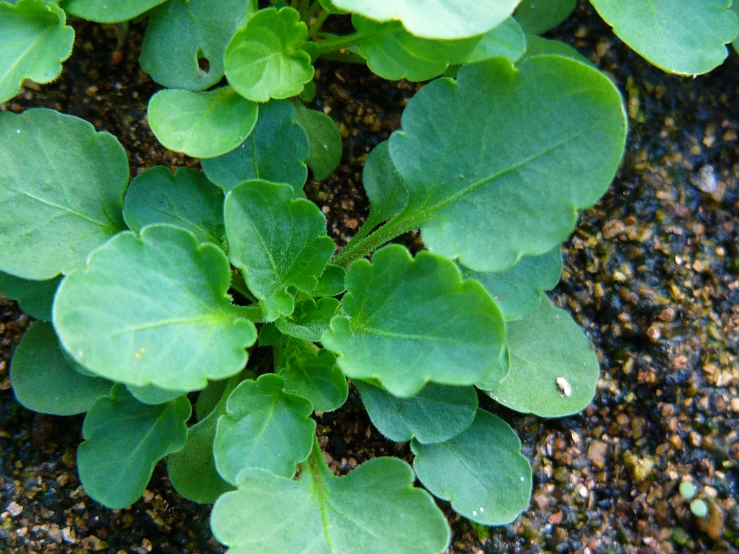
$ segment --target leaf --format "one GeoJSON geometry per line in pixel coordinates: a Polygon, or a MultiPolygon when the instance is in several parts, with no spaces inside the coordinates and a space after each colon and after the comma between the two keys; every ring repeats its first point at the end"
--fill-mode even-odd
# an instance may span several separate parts
{"type": "Polygon", "coordinates": [[[578,210],[593,205],[608,188],[623,154],[626,129],[626,120],[619,92],[605,75],[578,62],[555,56],[539,56],[515,69],[508,60],[496,58],[460,68],[458,80],[440,79],[424,87],[411,101],[403,113],[402,128],[390,137],[390,155],[409,193],[409,204],[385,227],[395,235],[420,226],[427,248],[476,270],[490,272],[508,270],[520,257],[540,255],[562,242],[574,228],[578,210]],[[437,121],[452,121],[456,124],[439,128],[437,121]]]}
{"type": "Polygon", "coordinates": [[[248,287],[260,301],[267,321],[272,321],[281,316],[289,316],[294,310],[294,300],[287,288],[294,287],[309,293],[316,288],[320,276],[334,251],[334,243],[326,234],[326,220],[318,207],[310,201],[294,197],[294,191],[290,186],[254,180],[244,183],[233,189],[227,196],[225,202],[225,220],[230,249],[229,255],[233,264],[243,271],[248,287]]]}
{"type": "Polygon", "coordinates": [[[51,311],[55,293],[61,280],[60,277],[51,280],[37,281],[22,279],[0,271],[0,294],[19,303],[22,310],[34,318],[46,321],[51,321],[51,311]]]}
{"type": "Polygon", "coordinates": [[[248,180],[261,179],[272,182],[289,184],[297,191],[301,190],[307,179],[307,170],[305,161],[309,154],[309,144],[307,135],[296,121],[295,112],[289,101],[273,101],[260,106],[258,121],[251,135],[236,149],[222,156],[201,161],[201,165],[210,180],[227,191],[248,180]]]}
{"type": "Polygon", "coordinates": [[[506,321],[520,320],[538,306],[545,291],[552,290],[559,281],[562,270],[562,258],[559,246],[539,256],[522,258],[516,265],[506,271],[499,273],[488,273],[476,272],[463,268],[462,273],[465,278],[470,278],[479,281],[493,298],[501,310],[506,321]]]}
{"type": "Polygon", "coordinates": [[[119,23],[131,20],[143,14],[154,7],[166,1],[167,0],[68,0],[64,2],[64,9],[68,14],[76,16],[86,20],[101,23],[119,23]]]}
{"type": "Polygon", "coordinates": [[[109,133],[96,133],[92,125],[80,119],[45,109],[30,109],[17,116],[10,112],[0,112],[0,165],[3,169],[3,178],[0,182],[0,232],[0,270],[25,279],[47,280],[82,266],[89,252],[125,228],[121,212],[129,175],[126,154],[119,142],[109,133]]]}
{"type": "Polygon", "coordinates": [[[337,353],[339,366],[346,375],[353,379],[377,379],[393,396],[412,397],[429,381],[452,385],[470,385],[482,378],[497,360],[502,350],[505,330],[502,315],[493,301],[478,282],[463,281],[454,263],[434,254],[422,251],[413,259],[405,248],[399,245],[391,245],[375,252],[372,263],[361,259],[352,263],[347,274],[347,292],[342,301],[345,316],[340,315],[331,319],[331,329],[323,334],[323,345],[337,353]]]}
{"type": "Polygon", "coordinates": [[[354,383],[361,393],[362,401],[372,422],[382,435],[396,442],[406,442],[414,438],[422,443],[436,443],[443,442],[461,433],[472,424],[478,406],[477,393],[473,387],[454,387],[432,383],[427,384],[417,395],[409,398],[397,398],[383,389],[357,379],[354,383]]]}
{"type": "Polygon", "coordinates": [[[354,14],[352,21],[359,35],[369,37],[359,43],[358,52],[367,62],[368,66],[372,72],[388,80],[406,79],[413,82],[429,80],[442,74],[452,64],[461,63],[475,48],[481,37],[475,37],[451,41],[434,40],[416,37],[409,32],[398,22],[378,23],[354,14]]]}
{"type": "Polygon", "coordinates": [[[523,31],[515,19],[511,17],[506,20],[498,26],[485,34],[471,53],[464,61],[464,63],[473,63],[500,56],[504,57],[514,62],[520,58],[526,50],[526,38],[523,31]]]}
{"type": "Polygon", "coordinates": [[[359,552],[363,554],[410,553],[442,553],[449,542],[450,532],[445,518],[428,493],[413,487],[414,476],[411,467],[398,458],[376,458],[365,463],[345,477],[335,477],[325,464],[319,447],[314,443],[313,454],[303,467],[300,477],[296,480],[274,476],[262,470],[245,470],[239,475],[238,490],[221,496],[214,506],[211,518],[211,528],[217,540],[230,548],[230,554],[264,554],[280,552],[359,552]]]}
{"type": "Polygon", "coordinates": [[[529,58],[536,56],[547,55],[556,55],[568,58],[585,64],[597,70],[597,67],[587,58],[570,45],[558,40],[553,40],[547,39],[533,35],[526,35],[527,44],[526,51],[523,56],[516,61],[516,65],[519,66],[527,62],[529,58]]]}
{"type": "Polygon", "coordinates": [[[107,380],[87,377],[77,372],[73,363],[64,355],[52,326],[44,322],[36,322],[26,333],[16,349],[12,360],[10,376],[13,389],[18,402],[28,409],[41,413],[64,416],[87,412],[100,396],[107,396],[113,384],[107,380]]]}
{"type": "Polygon", "coordinates": [[[230,269],[226,257],[220,249],[209,243],[201,244],[190,232],[168,225],[153,225],[143,229],[140,239],[130,232],[121,234],[91,254],[87,266],[69,276],[62,282],[55,301],[54,324],[65,347],[79,363],[99,375],[135,386],[153,385],[170,390],[197,390],[205,387],[208,379],[223,379],[241,371],[247,360],[246,348],[256,341],[255,325],[243,317],[243,310],[231,303],[227,293],[230,281],[230,269]]]}
{"type": "Polygon", "coordinates": [[[682,75],[694,75],[707,73],[722,63],[729,53],[724,45],[735,40],[739,27],[736,16],[730,9],[730,0],[704,0],[700,2],[689,0],[590,0],[593,5],[603,19],[613,27],[614,33],[636,52],[661,69],[682,75]]]}
{"type": "Polygon", "coordinates": [[[540,35],[554,28],[567,19],[574,10],[578,0],[523,0],[516,9],[515,14],[515,18],[523,29],[525,33],[535,35],[540,35]]]}
{"type": "Polygon", "coordinates": [[[222,155],[237,148],[251,132],[257,122],[258,106],[238,95],[231,87],[226,86],[207,92],[195,92],[187,90],[161,90],[151,98],[148,108],[148,120],[154,134],[161,144],[170,150],[181,152],[196,158],[210,158],[222,155]]]}
{"type": "Polygon", "coordinates": [[[333,4],[332,0],[318,0],[323,10],[327,11],[331,14],[344,15],[349,13],[349,11],[343,10],[338,8],[333,4]]]}
{"type": "Polygon", "coordinates": [[[322,298],[317,301],[308,299],[298,304],[290,318],[283,318],[276,320],[275,324],[280,331],[287,335],[311,342],[319,342],[324,331],[328,330],[331,318],[337,314],[341,303],[333,298],[322,298]]]}
{"type": "Polygon", "coordinates": [[[376,146],[369,155],[363,170],[363,184],[371,205],[370,215],[365,225],[371,228],[398,215],[408,203],[408,191],[390,156],[388,141],[383,141],[376,146]]]}
{"type": "MultiPolygon", "coordinates": [[[[731,8],[737,18],[739,18],[739,2],[735,1],[732,0],[731,8]]],[[[732,43],[734,50],[739,53],[739,37],[736,37],[732,43]]]]}
{"type": "Polygon", "coordinates": [[[193,233],[200,242],[211,242],[220,246],[225,238],[225,226],[223,220],[223,209],[224,195],[197,170],[179,166],[174,174],[167,167],[157,166],[142,172],[131,182],[125,196],[123,213],[127,224],[135,233],[140,234],[143,228],[151,224],[165,223],[185,229],[193,233]]]}
{"type": "Polygon", "coordinates": [[[66,24],[65,12],[54,3],[47,3],[42,0],[21,0],[14,5],[0,2],[0,42],[3,46],[0,50],[0,103],[13,98],[19,91],[24,79],[30,79],[40,84],[49,83],[58,77],[62,70],[61,62],[65,61],[71,54],[74,40],[74,29],[66,24]]]}
{"type": "Polygon", "coordinates": [[[491,369],[479,382],[475,383],[475,386],[483,391],[495,388],[508,373],[510,365],[510,357],[508,349],[506,347],[497,362],[491,369]]]}
{"type": "Polygon", "coordinates": [[[585,408],[593,400],[600,371],[598,361],[589,341],[580,328],[566,312],[556,307],[545,297],[536,310],[520,321],[512,322],[508,325],[507,344],[510,356],[510,366],[507,376],[499,382],[497,386],[485,392],[492,398],[510,409],[525,413],[531,413],[544,417],[560,417],[577,413],[585,408]]]}
{"type": "Polygon", "coordinates": [[[123,385],[113,387],[110,397],[104,397],[95,402],[85,419],[83,430],[84,441],[78,448],[77,463],[81,482],[87,494],[110,509],[124,508],[135,502],[143,493],[151,477],[155,464],[165,456],[182,448],[185,443],[187,431],[186,423],[191,413],[191,406],[186,397],[181,397],[166,404],[156,405],[143,404],[134,399],[123,385]]]}
{"type": "Polygon", "coordinates": [[[345,280],[346,272],[342,267],[332,264],[328,264],[318,281],[316,288],[310,294],[315,297],[330,297],[337,296],[345,291],[345,280]]]}
{"type": "Polygon", "coordinates": [[[458,39],[480,35],[496,27],[511,15],[520,0],[498,0],[494,2],[471,2],[467,0],[398,0],[391,2],[378,2],[374,0],[331,0],[335,6],[361,15],[370,19],[381,22],[398,19],[411,34],[419,37],[431,39],[458,39]]]}
{"type": "Polygon", "coordinates": [[[216,407],[224,394],[228,384],[228,380],[221,380],[219,381],[210,381],[205,389],[199,392],[195,406],[196,420],[201,421],[207,417],[216,407]]]}
{"type": "Polygon", "coordinates": [[[308,137],[310,148],[306,163],[313,173],[313,180],[322,181],[329,177],[338,167],[342,157],[342,137],[333,120],[327,115],[322,112],[306,108],[302,103],[294,103],[296,120],[304,129],[308,137]]]}
{"type": "Polygon", "coordinates": [[[142,403],[152,405],[164,404],[184,395],[187,391],[168,390],[149,385],[142,387],[127,385],[128,392],[135,398],[142,403]]]}
{"type": "Polygon", "coordinates": [[[157,83],[168,88],[192,90],[204,90],[219,82],[224,74],[223,56],[229,41],[234,34],[257,10],[257,2],[253,0],[171,0],[152,10],[142,45],[140,60],[141,67],[157,83]],[[207,61],[207,69],[202,69],[203,60],[207,61]]]}
{"type": "Polygon", "coordinates": [[[300,94],[304,85],[312,80],[314,71],[309,54],[301,48],[307,37],[307,27],[300,19],[298,11],[291,8],[276,9],[269,8],[258,11],[231,39],[226,50],[224,59],[226,75],[230,84],[244,97],[255,102],[266,102],[271,99],[284,99],[300,94]]]}
{"type": "Polygon", "coordinates": [[[521,443],[509,425],[495,415],[480,409],[477,413],[474,422],[467,430],[446,442],[424,445],[415,440],[411,442],[411,448],[415,455],[414,466],[419,479],[428,490],[437,497],[451,502],[453,509],[462,516],[483,525],[503,525],[511,522],[528,506],[532,488],[532,476],[530,463],[521,453],[521,443]]]}
{"type": "Polygon", "coordinates": [[[344,376],[336,364],[336,357],[329,351],[323,349],[315,353],[304,351],[300,351],[293,355],[288,357],[286,366],[276,371],[285,381],[284,390],[295,393],[309,400],[315,410],[323,412],[330,412],[339,408],[346,402],[348,395],[348,387],[344,376]]]}
{"type": "Polygon", "coordinates": [[[291,479],[295,473],[297,464],[305,460],[310,454],[316,427],[315,421],[310,418],[313,410],[311,403],[303,397],[283,391],[284,381],[279,375],[264,374],[255,381],[244,381],[231,393],[226,404],[226,414],[219,419],[214,445],[216,466],[220,475],[231,484],[237,484],[237,476],[242,470],[258,468],[291,479]]]}

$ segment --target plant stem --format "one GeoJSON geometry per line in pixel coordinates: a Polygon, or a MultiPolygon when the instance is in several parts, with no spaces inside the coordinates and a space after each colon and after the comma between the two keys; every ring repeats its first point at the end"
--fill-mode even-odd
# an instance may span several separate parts
{"type": "Polygon", "coordinates": [[[416,229],[415,218],[406,219],[392,220],[365,237],[358,240],[354,237],[331,262],[345,268],[354,260],[365,256],[391,240],[415,228],[416,229]]]}
{"type": "Polygon", "coordinates": [[[364,33],[356,33],[346,36],[340,36],[334,39],[325,40],[317,43],[319,50],[322,55],[331,52],[333,52],[347,48],[377,35],[375,32],[368,32],[364,33]]]}
{"type": "Polygon", "coordinates": [[[311,6],[308,10],[305,18],[305,22],[308,23],[318,14],[322,7],[319,1],[316,0],[311,6]]]}
{"type": "MultiPolygon", "coordinates": [[[[310,26],[307,32],[307,38],[311,38],[318,32],[319,32],[323,24],[328,18],[331,14],[327,11],[322,11],[315,20],[310,26]]],[[[306,21],[310,21],[309,17],[306,21]]]]}

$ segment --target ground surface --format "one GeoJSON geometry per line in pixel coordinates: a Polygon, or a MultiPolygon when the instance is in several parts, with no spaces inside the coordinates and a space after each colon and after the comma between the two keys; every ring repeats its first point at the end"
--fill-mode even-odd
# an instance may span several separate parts
{"type": "MultiPolygon", "coordinates": [[[[596,400],[583,414],[557,421],[525,417],[488,405],[513,424],[534,467],[534,490],[530,508],[512,526],[482,530],[456,518],[442,502],[455,530],[451,552],[739,552],[739,437],[736,430],[739,413],[739,262],[738,189],[739,59],[734,53],[723,67],[708,76],[688,79],[665,75],[626,50],[593,15],[583,12],[555,33],[575,45],[615,80],[628,102],[631,131],[623,167],[607,196],[585,215],[565,250],[565,274],[553,297],[571,312],[591,337],[603,366],[596,400]],[[709,517],[698,520],[677,490],[681,480],[691,480],[710,507],[709,517]]],[[[85,496],[75,472],[75,450],[80,441],[81,418],[55,418],[30,413],[14,402],[7,373],[12,351],[30,320],[11,302],[0,299],[0,552],[214,553],[223,551],[210,537],[207,520],[210,509],[184,502],[170,487],[160,464],[144,498],[127,510],[109,511],[85,496]]],[[[141,28],[134,26],[121,50],[122,60],[114,65],[115,29],[78,24],[75,52],[60,80],[37,91],[29,89],[1,108],[19,111],[35,105],[54,108],[83,118],[119,137],[129,155],[133,174],[157,164],[173,166],[194,163],[157,145],[145,120],[146,101],[157,88],[139,69],[137,59],[141,28]]],[[[344,134],[344,159],[338,172],[327,183],[308,185],[307,192],[327,213],[330,233],[340,244],[350,237],[367,212],[361,185],[361,168],[368,151],[398,126],[402,107],[418,86],[386,84],[357,67],[321,66],[317,106],[331,113],[344,134]]],[[[391,453],[404,457],[409,453],[377,436],[354,394],[343,409],[320,420],[321,439],[335,470],[342,473],[371,457],[391,453]]]]}

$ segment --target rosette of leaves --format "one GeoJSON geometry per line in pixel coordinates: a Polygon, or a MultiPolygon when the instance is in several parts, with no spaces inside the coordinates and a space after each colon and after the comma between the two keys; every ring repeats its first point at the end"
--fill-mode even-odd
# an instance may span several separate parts
{"type": "Polygon", "coordinates": [[[114,138],[75,118],[44,110],[0,114],[1,200],[13,217],[0,218],[4,250],[0,289],[51,322],[34,324],[12,363],[11,380],[23,404],[48,413],[87,413],[78,460],[82,482],[91,497],[117,509],[140,497],[155,463],[167,455],[171,481],[184,496],[198,502],[216,502],[211,525],[217,538],[236,552],[304,550],[361,552],[443,552],[449,541],[449,527],[431,495],[450,501],[453,510],[483,525],[507,524],[529,505],[531,470],[512,427],[478,405],[479,393],[521,412],[560,417],[583,409],[593,397],[599,367],[586,337],[569,316],[545,297],[561,273],[560,244],[573,229],[578,211],[599,200],[613,176],[624,149],[625,119],[621,97],[609,79],[587,64],[562,56],[532,55],[517,62],[481,55],[481,61],[459,68],[456,79],[444,78],[427,85],[407,106],[400,129],[370,154],[363,178],[372,213],[355,238],[336,255],[323,212],[301,194],[310,142],[289,101],[262,104],[258,123],[243,147],[204,163],[205,170],[152,168],[129,183],[124,151],[114,138]],[[342,478],[333,475],[321,456],[311,412],[339,410],[348,397],[347,376],[353,380],[375,427],[391,441],[410,442],[414,466],[393,458],[373,459],[342,478]],[[428,249],[412,255],[404,246],[385,243],[411,229],[420,229],[428,249]],[[269,155],[275,137],[294,145],[282,162],[269,155]],[[62,404],[43,383],[57,382],[66,395],[62,404]],[[34,255],[17,247],[30,237],[34,240],[34,255]],[[46,224],[38,226],[38,210],[48,210],[46,224]],[[290,531],[266,532],[290,520],[290,531]],[[414,473],[425,489],[413,487],[414,473]]]}

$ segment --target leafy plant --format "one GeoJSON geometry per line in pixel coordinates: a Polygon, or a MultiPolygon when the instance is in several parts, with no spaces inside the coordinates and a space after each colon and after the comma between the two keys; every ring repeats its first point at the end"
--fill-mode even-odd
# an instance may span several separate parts
{"type": "MultiPolygon", "coordinates": [[[[371,552],[442,552],[449,542],[448,523],[429,492],[475,523],[507,524],[528,506],[532,471],[509,424],[479,406],[492,400],[517,411],[555,418],[580,412],[593,399],[599,366],[587,339],[569,315],[546,298],[562,273],[560,245],[574,229],[579,211],[595,204],[608,188],[623,154],[627,126],[622,99],[611,81],[568,45],[525,34],[543,32],[568,17],[573,1],[555,1],[545,10],[516,2],[319,0],[277,1],[261,11],[253,0],[128,1],[108,4],[94,0],[0,2],[0,37],[14,43],[0,58],[0,100],[14,96],[23,78],[53,78],[72,43],[64,12],[104,23],[149,17],[140,64],[164,88],[149,100],[149,124],[163,146],[201,159],[202,169],[151,167],[130,182],[125,151],[115,138],[76,118],[41,109],[0,114],[0,288],[37,319],[16,352],[10,375],[18,400],[32,410],[61,415],[87,412],[78,459],[81,481],[90,496],[112,508],[126,507],[143,493],[155,463],[166,457],[171,482],[186,499],[215,505],[211,523],[216,538],[236,552],[324,551],[371,552]],[[408,103],[399,129],[370,153],[362,175],[371,213],[351,241],[337,253],[324,215],[302,192],[310,170],[315,180],[329,177],[341,158],[341,136],[328,115],[311,109],[313,63],[319,58],[360,63],[388,79],[432,80],[408,103]],[[394,457],[370,460],[343,478],[333,475],[322,458],[312,413],[338,410],[348,399],[349,377],[376,427],[388,440],[410,443],[414,467],[394,457]],[[322,30],[327,18],[350,14],[356,33],[340,36],[322,30]],[[427,249],[414,254],[391,240],[418,228],[427,249]],[[17,49],[36,35],[39,56],[27,60],[17,49]],[[414,474],[427,490],[413,488],[414,474]]],[[[696,7],[695,18],[717,20],[699,68],[706,71],[736,34],[736,17],[720,2],[712,12],[696,7]]],[[[624,30],[651,23],[643,18],[632,18],[624,30]]],[[[660,52],[635,46],[638,51],[660,61],[660,52]]],[[[608,3],[594,0],[596,7],[610,20],[608,3]]],[[[685,58],[667,68],[676,71],[692,62],[685,58]]]]}

